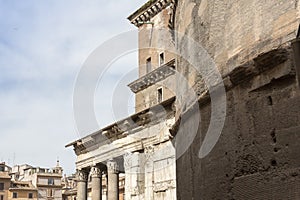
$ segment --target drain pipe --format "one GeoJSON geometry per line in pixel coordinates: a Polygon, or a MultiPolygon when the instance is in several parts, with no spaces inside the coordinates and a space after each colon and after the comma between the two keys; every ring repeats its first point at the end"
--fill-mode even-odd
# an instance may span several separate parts
{"type": "Polygon", "coordinates": [[[298,30],[298,31],[296,39],[292,40],[291,42],[294,55],[294,60],[296,72],[297,82],[298,80],[298,85],[300,88],[300,24],[298,30]]]}

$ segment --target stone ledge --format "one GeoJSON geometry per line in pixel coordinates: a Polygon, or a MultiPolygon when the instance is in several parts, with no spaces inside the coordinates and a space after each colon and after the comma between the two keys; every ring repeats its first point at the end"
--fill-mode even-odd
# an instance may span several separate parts
{"type": "MultiPolygon", "coordinates": [[[[287,45],[280,48],[274,49],[267,52],[259,54],[257,57],[252,59],[252,60],[240,65],[235,68],[229,73],[223,76],[223,84],[221,84],[217,80],[215,85],[211,88],[211,91],[205,90],[199,95],[198,100],[184,109],[180,116],[176,116],[176,121],[169,131],[172,136],[175,137],[177,133],[179,127],[183,118],[186,118],[193,113],[196,107],[204,105],[210,102],[210,93],[215,92],[217,93],[219,88],[224,86],[226,91],[230,91],[235,87],[246,82],[251,80],[258,76],[271,70],[283,64],[289,60],[292,60],[291,55],[291,50],[290,45],[285,44],[287,45]]],[[[289,75],[294,76],[292,63],[289,72],[284,72],[283,76],[287,76],[289,75]]]]}
{"type": "Polygon", "coordinates": [[[237,67],[231,72],[227,75],[229,76],[231,81],[234,85],[238,85],[240,83],[253,77],[254,76],[259,74],[267,70],[275,67],[282,63],[283,63],[288,60],[288,57],[289,53],[287,49],[274,49],[266,53],[262,53],[252,60],[237,67]]]}
{"type": "Polygon", "coordinates": [[[142,77],[133,82],[128,85],[133,92],[136,93],[144,89],[149,87],[162,80],[163,80],[172,75],[175,74],[175,59],[172,60],[160,67],[156,69],[142,77]]]}

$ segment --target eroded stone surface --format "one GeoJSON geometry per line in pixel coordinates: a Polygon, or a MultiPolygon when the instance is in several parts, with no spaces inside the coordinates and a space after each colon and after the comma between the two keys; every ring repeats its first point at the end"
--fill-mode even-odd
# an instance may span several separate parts
{"type": "MultiPolygon", "coordinates": [[[[299,129],[300,119],[300,100],[299,87],[296,80],[293,57],[289,40],[295,38],[299,20],[299,2],[294,0],[284,1],[231,1],[215,0],[207,2],[203,0],[199,1],[178,1],[176,16],[176,29],[185,35],[190,37],[203,46],[214,60],[225,81],[227,103],[226,120],[220,139],[207,157],[199,160],[198,153],[210,122],[211,106],[209,101],[200,104],[201,122],[193,122],[194,115],[182,116],[183,120],[180,125],[185,127],[187,134],[192,123],[199,123],[200,128],[192,144],[187,150],[183,156],[178,159],[176,164],[177,178],[177,199],[183,199],[298,199],[300,184],[299,174],[300,166],[299,145],[295,145],[300,141],[299,129]]],[[[199,85],[199,77],[183,58],[178,58],[178,70],[188,78],[191,85],[199,85]]],[[[177,47],[181,52],[190,51],[193,55],[192,45],[177,38],[177,47]]],[[[204,93],[199,90],[199,96],[204,93]]]]}

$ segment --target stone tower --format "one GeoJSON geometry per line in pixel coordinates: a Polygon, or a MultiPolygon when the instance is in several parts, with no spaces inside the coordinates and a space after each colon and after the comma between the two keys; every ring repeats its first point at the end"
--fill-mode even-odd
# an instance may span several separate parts
{"type": "Polygon", "coordinates": [[[138,28],[139,58],[139,79],[128,85],[136,96],[136,112],[146,109],[162,102],[174,96],[174,93],[168,88],[168,84],[172,79],[171,75],[173,75],[175,67],[174,44],[174,38],[171,31],[174,27],[173,20],[174,3],[173,0],[151,0],[127,18],[138,28]]]}

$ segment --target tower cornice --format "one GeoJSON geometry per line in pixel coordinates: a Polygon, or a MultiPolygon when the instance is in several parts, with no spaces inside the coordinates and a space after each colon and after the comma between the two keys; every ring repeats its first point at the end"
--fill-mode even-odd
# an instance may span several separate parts
{"type": "Polygon", "coordinates": [[[145,23],[150,21],[151,18],[168,6],[172,6],[172,4],[174,8],[175,2],[175,0],[150,0],[146,3],[140,8],[128,17],[128,20],[133,24],[138,27],[145,23]]]}

